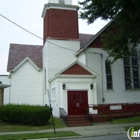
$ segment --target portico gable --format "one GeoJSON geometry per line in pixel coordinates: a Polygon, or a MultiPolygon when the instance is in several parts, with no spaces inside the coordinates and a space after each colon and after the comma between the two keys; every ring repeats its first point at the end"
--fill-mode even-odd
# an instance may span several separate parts
{"type": "Polygon", "coordinates": [[[67,113],[69,115],[76,114],[74,115],[82,114],[86,111],[83,110],[88,107],[86,106],[89,104],[96,104],[97,102],[96,80],[96,78],[98,75],[98,74],[94,72],[80,62],[78,61],[76,61],[58,73],[51,79],[49,80],[50,86],[51,97],[51,101],[53,109],[53,113],[54,115],[59,117],[60,115],[60,108],[63,108],[67,113]],[[74,108],[71,110],[69,109],[74,108]]]}

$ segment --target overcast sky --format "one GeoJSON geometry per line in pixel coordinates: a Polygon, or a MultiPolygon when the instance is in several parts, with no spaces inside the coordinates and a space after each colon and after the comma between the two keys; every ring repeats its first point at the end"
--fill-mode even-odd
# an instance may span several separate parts
{"type": "MultiPolygon", "coordinates": [[[[0,0],[0,14],[6,17],[17,24],[35,34],[43,38],[43,20],[41,16],[44,4],[48,2],[47,0],[0,0]]],[[[10,43],[23,44],[40,45],[44,44],[42,40],[26,32],[13,24],[7,20],[0,16],[0,75],[4,74],[8,74],[7,71],[7,63],[10,43]]],[[[79,33],[95,34],[108,22],[106,21],[98,20],[94,23],[90,25],[87,25],[86,21],[84,20],[79,19],[79,33]]],[[[76,5],[78,0],[73,0],[73,4],[76,5]]]]}

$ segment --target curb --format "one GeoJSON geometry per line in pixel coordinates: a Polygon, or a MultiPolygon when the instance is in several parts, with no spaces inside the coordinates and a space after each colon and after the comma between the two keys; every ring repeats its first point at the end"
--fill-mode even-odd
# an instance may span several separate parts
{"type": "Polygon", "coordinates": [[[110,133],[106,134],[108,133],[104,134],[106,133],[102,134],[93,135],[85,136],[77,136],[63,137],[59,137],[51,138],[47,138],[33,139],[26,139],[29,140],[59,140],[72,139],[85,138],[96,137],[103,136],[114,135],[125,134],[127,133],[121,132],[116,133],[118,132],[114,133],[110,133]]]}
{"type": "Polygon", "coordinates": [[[74,139],[81,138],[81,136],[71,136],[69,137],[62,137],[50,138],[47,140],[56,140],[69,139],[74,139]]]}
{"type": "Polygon", "coordinates": [[[32,139],[26,139],[29,140],[57,140],[68,139],[72,139],[81,138],[81,136],[72,136],[68,137],[61,137],[49,138],[44,138],[32,139]]]}

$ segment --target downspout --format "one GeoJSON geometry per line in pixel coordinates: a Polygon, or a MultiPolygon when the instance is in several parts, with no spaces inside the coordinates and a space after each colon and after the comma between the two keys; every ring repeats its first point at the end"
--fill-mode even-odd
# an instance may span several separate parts
{"type": "Polygon", "coordinates": [[[105,101],[104,92],[103,88],[104,90],[104,86],[103,77],[104,79],[103,72],[103,54],[101,52],[100,56],[101,54],[101,69],[102,73],[101,71],[102,75],[101,78],[102,76],[102,101],[104,104],[105,101]]]}

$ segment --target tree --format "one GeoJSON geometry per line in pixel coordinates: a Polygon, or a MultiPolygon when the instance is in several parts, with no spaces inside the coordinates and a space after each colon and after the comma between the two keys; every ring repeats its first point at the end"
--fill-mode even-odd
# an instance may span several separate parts
{"type": "Polygon", "coordinates": [[[137,48],[139,43],[140,43],[140,0],[84,0],[83,2],[79,2],[80,6],[81,6],[80,15],[81,19],[86,19],[88,23],[89,24],[93,23],[97,18],[100,18],[104,20],[113,20],[112,24],[107,29],[101,36],[101,40],[103,44],[103,49],[107,51],[109,55],[109,57],[113,57],[114,59],[113,61],[123,57],[123,55],[130,55],[130,51],[129,47],[131,43],[131,47],[137,48]]]}

